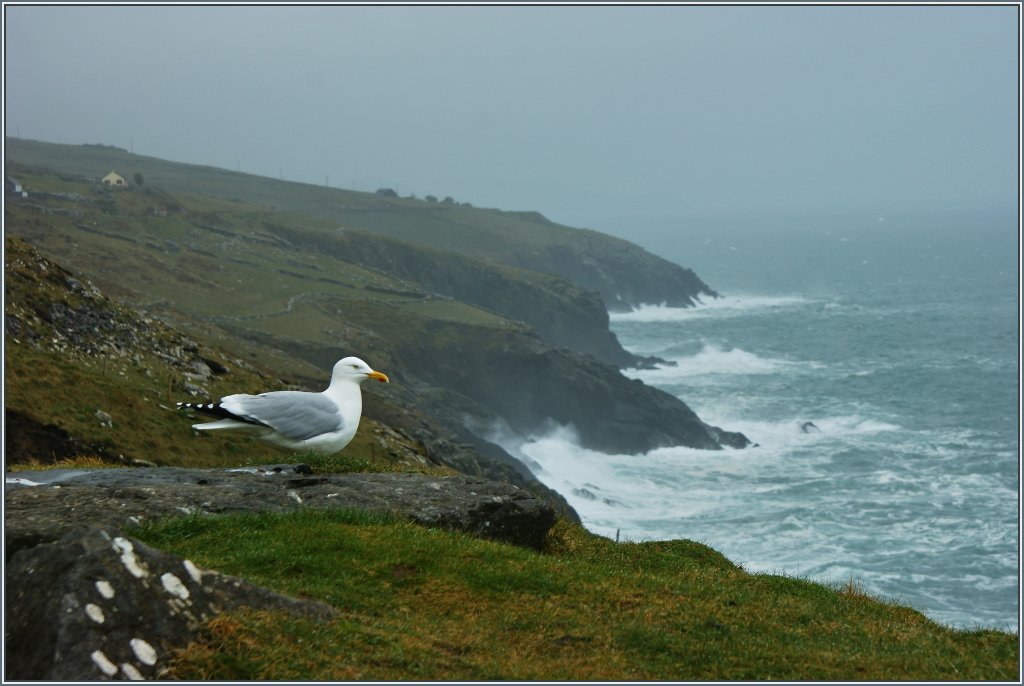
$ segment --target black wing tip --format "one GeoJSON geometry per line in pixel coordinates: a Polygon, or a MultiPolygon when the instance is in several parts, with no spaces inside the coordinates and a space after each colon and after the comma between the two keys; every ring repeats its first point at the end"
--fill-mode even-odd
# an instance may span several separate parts
{"type": "Polygon", "coordinates": [[[214,417],[224,419],[230,419],[249,424],[261,426],[267,426],[263,423],[251,418],[235,414],[225,408],[219,403],[209,403],[177,402],[177,408],[183,410],[193,410],[214,417]]]}
{"type": "Polygon", "coordinates": [[[218,404],[210,403],[179,402],[175,403],[178,409],[189,409],[199,411],[215,411],[215,409],[220,407],[219,402],[218,404]]]}

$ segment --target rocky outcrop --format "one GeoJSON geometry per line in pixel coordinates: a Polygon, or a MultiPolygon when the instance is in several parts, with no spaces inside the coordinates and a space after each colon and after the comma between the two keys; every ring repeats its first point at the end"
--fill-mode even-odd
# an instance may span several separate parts
{"type": "Polygon", "coordinates": [[[624,350],[609,327],[608,311],[598,291],[580,287],[570,279],[559,277],[553,267],[560,264],[557,258],[547,265],[546,274],[487,261],[474,257],[356,231],[340,231],[336,234],[316,233],[274,226],[273,231],[295,245],[305,245],[409,281],[428,292],[455,299],[527,324],[553,345],[570,348],[621,368],[643,365],[649,361],[624,350]]]}
{"type": "Polygon", "coordinates": [[[575,427],[583,446],[604,452],[634,454],[673,445],[715,450],[727,447],[741,448],[750,444],[746,436],[706,424],[681,400],[663,391],[623,376],[616,368],[566,348],[554,348],[528,331],[468,325],[404,315],[401,319],[376,316],[372,322],[389,342],[392,359],[424,383],[432,413],[457,432],[468,416],[484,423],[500,418],[523,436],[543,431],[553,423],[575,427]],[[388,337],[388,327],[396,327],[395,336],[388,337]]]}
{"type": "Polygon", "coordinates": [[[6,489],[6,675],[12,679],[76,681],[110,679],[150,679],[162,676],[171,647],[185,645],[206,620],[225,610],[246,607],[327,619],[337,612],[327,605],[287,597],[229,576],[198,567],[192,562],[152,548],[130,536],[133,525],[162,518],[252,512],[285,512],[308,508],[323,509],[354,508],[406,518],[430,527],[451,529],[538,549],[556,518],[552,505],[514,486],[466,476],[437,477],[408,473],[313,474],[307,465],[273,465],[225,470],[142,468],[43,471],[8,473],[6,489]]]}
{"type": "Polygon", "coordinates": [[[8,235],[5,239],[5,290],[4,331],[14,342],[71,356],[105,357],[138,360],[143,353],[157,356],[176,371],[194,376],[226,373],[235,364],[208,351],[202,355],[196,342],[159,321],[141,315],[133,309],[115,302],[90,283],[79,280],[73,273],[46,257],[25,241],[8,235]]]}
{"type": "Polygon", "coordinates": [[[630,242],[589,230],[576,230],[563,236],[559,241],[538,249],[517,251],[510,256],[509,262],[525,268],[559,275],[575,283],[599,293],[609,311],[628,311],[644,304],[663,304],[673,307],[691,307],[703,297],[720,297],[717,293],[701,280],[693,271],[652,254],[630,242]]]}
{"type": "Polygon", "coordinates": [[[345,508],[355,508],[403,517],[427,526],[458,530],[513,544],[539,548],[556,517],[553,505],[515,486],[463,475],[442,477],[413,473],[355,473],[314,475],[306,464],[224,469],[153,468],[31,471],[8,474],[5,527],[7,552],[54,541],[78,525],[88,524],[118,530],[155,519],[188,515],[345,508]]]}
{"type": "Polygon", "coordinates": [[[5,610],[5,677],[16,680],[75,681],[159,679],[164,674],[172,648],[186,645],[206,621],[222,612],[244,607],[325,619],[335,616],[336,609],[320,603],[290,598],[230,576],[200,568],[190,561],[155,549],[112,528],[74,527],[55,541],[16,551],[7,558],[5,610]]]}

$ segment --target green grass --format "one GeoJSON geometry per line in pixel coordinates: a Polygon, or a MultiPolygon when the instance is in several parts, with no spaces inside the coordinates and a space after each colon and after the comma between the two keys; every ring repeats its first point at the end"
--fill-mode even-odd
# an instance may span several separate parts
{"type": "MultiPolygon", "coordinates": [[[[218,435],[193,431],[191,424],[203,419],[175,409],[174,402],[192,398],[181,389],[182,377],[163,368],[159,359],[145,354],[139,364],[125,360],[77,359],[73,363],[60,354],[15,343],[8,337],[5,348],[5,402],[41,423],[56,425],[88,444],[105,446],[106,451],[169,466],[217,467],[306,462],[322,473],[357,471],[420,471],[449,474],[450,470],[393,458],[375,436],[381,425],[371,418],[363,417],[356,437],[343,453],[329,457],[278,450],[245,432],[225,432],[218,435]],[[113,416],[113,426],[103,426],[94,415],[100,409],[113,416]]],[[[236,368],[227,378],[215,377],[204,383],[215,397],[234,392],[257,391],[267,382],[251,372],[236,368]]],[[[75,457],[87,458],[59,466],[95,467],[104,464],[86,453],[75,457]]],[[[23,466],[7,464],[9,468],[35,469],[50,461],[46,455],[38,455],[23,466]]]]}
{"type": "MultiPolygon", "coordinates": [[[[288,211],[264,210],[234,200],[179,192],[173,196],[183,211],[164,217],[152,215],[152,208],[161,203],[159,196],[131,190],[110,193],[117,211],[112,215],[91,203],[99,201],[91,186],[38,173],[23,175],[33,186],[72,189],[86,199],[78,203],[61,201],[80,213],[74,217],[42,215],[34,208],[13,203],[5,208],[8,230],[27,239],[68,268],[94,279],[101,287],[142,306],[167,304],[194,317],[232,324],[259,333],[324,342],[337,340],[338,320],[359,303],[397,304],[423,317],[493,326],[507,325],[505,318],[454,300],[423,300],[427,294],[396,278],[347,260],[340,246],[328,242],[322,250],[290,248],[269,234],[281,227],[291,235],[311,235],[328,227],[320,220],[288,211]]],[[[430,253],[441,262],[437,269],[445,269],[442,254],[430,253]]],[[[112,153],[90,147],[91,153],[112,153]]]]}
{"type": "MultiPolygon", "coordinates": [[[[167,191],[191,210],[217,214],[235,207],[260,208],[288,221],[299,218],[306,227],[318,230],[331,230],[343,226],[446,250],[456,249],[472,255],[505,256],[524,249],[542,248],[557,242],[577,239],[577,232],[569,227],[537,220],[535,213],[502,211],[458,205],[447,205],[408,198],[389,198],[370,193],[285,181],[208,166],[184,164],[135,154],[108,146],[54,144],[15,138],[6,138],[6,155],[18,165],[14,175],[29,178],[38,170],[52,169],[64,175],[80,175],[78,183],[90,185],[114,168],[129,180],[139,171],[145,180],[143,188],[167,191]]],[[[433,195],[447,195],[443,189],[435,189],[433,195]]],[[[129,190],[114,195],[132,195],[129,190]]],[[[35,187],[49,187],[49,181],[35,187]]]]}
{"type": "Polygon", "coordinates": [[[140,530],[145,541],[213,568],[289,594],[327,602],[340,610],[339,618],[324,624],[253,611],[220,616],[207,625],[202,638],[177,654],[172,676],[183,679],[250,680],[714,680],[1015,680],[1018,662],[1017,636],[993,631],[957,631],[935,624],[916,611],[858,593],[783,576],[748,574],[712,549],[690,541],[616,544],[563,521],[554,527],[544,554],[359,512],[305,511],[293,514],[177,519],[140,530]]]}

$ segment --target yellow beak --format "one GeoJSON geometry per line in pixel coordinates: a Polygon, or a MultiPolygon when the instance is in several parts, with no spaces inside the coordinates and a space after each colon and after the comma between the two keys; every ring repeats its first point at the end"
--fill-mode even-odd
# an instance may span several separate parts
{"type": "Polygon", "coordinates": [[[375,379],[383,383],[388,383],[389,379],[387,375],[377,371],[373,371],[368,374],[368,378],[375,379]]]}

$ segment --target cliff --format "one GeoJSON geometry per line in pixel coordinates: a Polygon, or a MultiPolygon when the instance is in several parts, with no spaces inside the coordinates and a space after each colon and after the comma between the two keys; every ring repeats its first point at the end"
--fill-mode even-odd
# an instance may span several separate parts
{"type": "MultiPolygon", "coordinates": [[[[396,239],[329,227],[305,216],[264,210],[237,202],[178,194],[171,212],[154,212],[167,195],[151,189],[112,193],[88,183],[22,169],[27,187],[64,187],[64,191],[35,193],[28,202],[8,203],[8,231],[25,236],[127,302],[229,347],[241,339],[266,351],[285,351],[290,358],[307,363],[295,380],[308,387],[322,384],[323,371],[345,354],[359,354],[403,383],[387,390],[391,404],[437,420],[461,442],[478,444],[479,436],[469,437],[466,416],[484,423],[499,417],[524,434],[540,430],[553,421],[574,425],[587,447],[618,452],[640,452],[675,443],[706,448],[746,445],[746,439],[703,424],[682,401],[624,377],[608,364],[641,363],[621,348],[607,327],[608,317],[596,293],[556,276],[396,239]],[[457,406],[436,402],[441,388],[457,406]],[[562,375],[554,384],[548,374],[562,375]]],[[[522,468],[510,457],[499,461],[504,472],[522,468]]],[[[505,247],[518,242],[514,235],[503,238],[505,247]]]]}
{"type": "MultiPolygon", "coordinates": [[[[113,169],[144,175],[145,187],[172,194],[200,194],[277,212],[298,213],[319,221],[306,223],[330,231],[343,227],[493,262],[556,275],[600,294],[609,310],[631,309],[641,304],[691,305],[696,297],[717,295],[690,270],[668,262],[631,243],[594,231],[578,229],[551,222],[537,212],[516,212],[472,207],[464,203],[440,203],[283,181],[206,166],[184,164],[133,154],[112,146],[54,144],[7,137],[5,154],[23,168],[47,170],[69,178],[98,179],[113,169]]],[[[174,196],[164,199],[164,205],[175,206],[174,196]]]]}
{"type": "MultiPolygon", "coordinates": [[[[202,184],[244,196],[265,188],[268,180],[152,160],[145,187],[113,191],[67,171],[123,154],[109,148],[17,144],[16,153],[45,151],[57,169],[10,163],[29,192],[29,198],[9,198],[5,206],[7,232],[28,239],[54,260],[11,242],[7,275],[8,409],[20,454],[85,451],[109,459],[211,465],[252,458],[253,441],[180,440],[187,419],[166,413],[176,400],[286,388],[321,389],[335,360],[355,353],[388,373],[394,383],[365,394],[366,427],[348,450],[365,457],[435,466],[509,482],[543,493],[571,513],[563,498],[540,484],[527,467],[487,440],[486,428],[501,423],[524,435],[548,430],[552,422],[574,426],[583,445],[599,451],[637,453],[672,444],[712,450],[749,445],[744,436],[705,424],[679,399],[621,375],[617,366],[645,364],[619,346],[598,292],[557,275],[510,264],[513,254],[544,254],[561,241],[587,239],[576,247],[609,287],[624,288],[609,265],[652,260],[618,240],[547,224],[539,217],[463,207],[422,207],[422,202],[285,184],[296,196],[310,199],[311,213],[288,212],[204,193],[172,192],[154,184],[163,172],[174,186],[202,184]],[[386,213],[399,230],[358,231],[316,218],[325,196],[365,219],[386,213]],[[132,423],[123,421],[122,405],[138,416],[132,423]],[[447,240],[459,243],[454,251],[436,247],[447,240]],[[117,299],[108,301],[92,282],[117,299]]],[[[645,292],[639,278],[630,293],[645,292]]]]}
{"type": "Polygon", "coordinates": [[[484,261],[478,258],[378,236],[360,231],[313,232],[285,226],[273,226],[270,230],[294,245],[328,253],[381,271],[408,282],[425,291],[461,301],[527,324],[551,344],[576,350],[623,369],[650,362],[623,349],[609,327],[608,311],[597,291],[582,288],[571,280],[547,273],[552,270],[532,271],[484,261]]]}
{"type": "MultiPolygon", "coordinates": [[[[236,434],[222,441],[192,435],[188,417],[174,409],[176,399],[218,397],[242,389],[313,388],[324,383],[321,369],[274,349],[252,346],[243,338],[232,338],[233,352],[227,353],[113,301],[87,280],[78,278],[18,238],[5,239],[5,416],[7,463],[49,462],[89,455],[109,463],[154,465],[233,466],[271,458],[275,451],[249,436],[236,434]],[[295,376],[294,382],[273,375],[257,360],[295,376]]],[[[512,482],[542,494],[574,517],[564,499],[536,480],[527,468],[510,456],[482,456],[457,433],[446,429],[437,419],[416,409],[416,398],[401,390],[392,396],[368,395],[359,433],[344,453],[368,464],[445,473],[459,472],[512,482]]],[[[328,367],[337,359],[330,353],[328,367]]]]}

